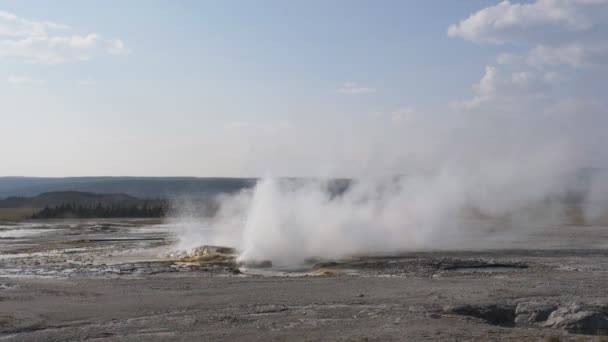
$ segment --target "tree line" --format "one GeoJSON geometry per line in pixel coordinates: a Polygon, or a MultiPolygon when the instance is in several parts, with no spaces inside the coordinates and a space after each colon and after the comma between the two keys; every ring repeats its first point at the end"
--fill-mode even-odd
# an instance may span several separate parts
{"type": "Polygon", "coordinates": [[[52,207],[47,206],[40,211],[32,215],[32,219],[50,219],[73,218],[153,218],[164,217],[168,210],[166,205],[157,203],[151,204],[145,203],[142,205],[129,205],[119,204],[103,205],[99,203],[96,205],[78,205],[70,203],[67,203],[52,207]]]}

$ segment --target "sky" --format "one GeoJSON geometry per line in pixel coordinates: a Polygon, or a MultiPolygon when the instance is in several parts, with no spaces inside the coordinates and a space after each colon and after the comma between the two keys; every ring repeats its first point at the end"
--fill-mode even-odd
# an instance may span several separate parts
{"type": "Polygon", "coordinates": [[[567,152],[568,163],[584,166],[605,166],[604,138],[608,57],[608,0],[464,1],[64,1],[0,0],[0,176],[267,176],[353,176],[403,173],[413,169],[427,170],[454,160],[468,165],[485,156],[524,156],[529,159],[538,154],[567,152]]]}

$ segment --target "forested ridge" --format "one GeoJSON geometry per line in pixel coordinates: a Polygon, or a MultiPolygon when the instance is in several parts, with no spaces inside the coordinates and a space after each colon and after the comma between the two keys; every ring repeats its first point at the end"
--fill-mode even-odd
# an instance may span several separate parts
{"type": "Polygon", "coordinates": [[[166,205],[160,204],[151,204],[145,203],[141,206],[137,205],[109,205],[105,206],[100,203],[95,206],[79,205],[68,203],[53,207],[47,206],[40,211],[32,215],[32,219],[49,219],[72,218],[150,218],[165,217],[167,210],[166,205]]]}

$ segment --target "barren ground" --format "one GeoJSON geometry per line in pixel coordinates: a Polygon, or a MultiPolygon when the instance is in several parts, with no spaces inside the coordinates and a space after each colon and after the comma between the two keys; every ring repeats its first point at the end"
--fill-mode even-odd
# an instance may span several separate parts
{"type": "Polygon", "coordinates": [[[513,249],[506,249],[414,252],[388,256],[357,257],[346,260],[318,262],[292,272],[275,269],[239,269],[230,259],[202,258],[198,261],[163,255],[169,250],[172,239],[164,225],[138,220],[106,221],[70,221],[0,224],[0,340],[12,341],[71,340],[161,341],[174,340],[212,341],[217,340],[337,340],[341,341],[432,340],[442,341],[483,340],[601,340],[608,331],[608,227],[562,227],[524,243],[512,243],[513,249]]]}

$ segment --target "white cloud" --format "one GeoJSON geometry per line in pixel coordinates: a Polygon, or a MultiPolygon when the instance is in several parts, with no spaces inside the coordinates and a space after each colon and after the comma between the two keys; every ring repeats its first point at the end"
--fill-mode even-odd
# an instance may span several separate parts
{"type": "Polygon", "coordinates": [[[560,81],[562,78],[560,74],[556,72],[552,71],[550,72],[548,72],[544,73],[543,78],[545,82],[550,83],[554,83],[560,81]]]}
{"type": "Polygon", "coordinates": [[[531,50],[525,59],[528,64],[537,67],[548,65],[568,65],[575,68],[601,66],[606,64],[608,60],[608,40],[604,41],[591,43],[577,43],[567,44],[555,47],[546,46],[540,45],[531,50]]]}
{"type": "Polygon", "coordinates": [[[560,153],[566,149],[572,149],[570,165],[584,165],[588,163],[604,163],[595,151],[602,151],[605,138],[601,128],[606,127],[606,100],[596,95],[600,92],[595,88],[604,86],[608,64],[608,0],[538,0],[521,4],[504,1],[495,6],[487,7],[448,29],[448,35],[477,43],[499,44],[504,48],[496,59],[500,67],[487,66],[482,77],[473,87],[473,94],[470,99],[452,103],[452,108],[465,115],[461,117],[467,126],[481,127],[481,136],[470,140],[473,145],[480,139],[506,141],[510,145],[522,144],[521,151],[540,144],[562,146],[554,150],[560,153]]]}
{"type": "Polygon", "coordinates": [[[416,113],[415,109],[411,107],[404,107],[406,108],[401,108],[392,112],[391,115],[391,120],[395,122],[409,122],[413,120],[416,113]]]}
{"type": "Polygon", "coordinates": [[[107,39],[98,33],[78,34],[65,34],[69,30],[68,26],[56,23],[33,21],[19,17],[14,14],[0,11],[0,57],[8,57],[19,58],[31,62],[36,62],[48,64],[56,64],[74,61],[88,60],[96,56],[107,54],[117,55],[129,53],[129,50],[120,39],[107,39]]]}
{"type": "Polygon", "coordinates": [[[447,32],[449,37],[457,37],[477,43],[510,44],[525,46],[530,49],[523,54],[503,53],[497,57],[498,64],[512,64],[525,63],[537,67],[548,65],[567,65],[577,68],[608,64],[608,0],[536,0],[535,2],[522,4],[503,1],[497,5],[485,8],[473,14],[458,24],[451,25],[447,32]]]}
{"type": "Polygon", "coordinates": [[[377,111],[369,113],[370,116],[375,118],[384,120],[388,120],[394,123],[408,123],[413,121],[418,113],[416,109],[410,106],[407,106],[396,109],[392,111],[377,111]]]}
{"type": "Polygon", "coordinates": [[[512,53],[502,53],[498,55],[496,59],[498,64],[518,64],[522,63],[523,59],[520,55],[512,53]]]}
{"type": "Polygon", "coordinates": [[[365,94],[374,93],[376,90],[373,88],[367,86],[363,86],[353,82],[345,82],[338,91],[339,92],[345,94],[365,94]]]}
{"type": "Polygon", "coordinates": [[[129,54],[131,51],[126,46],[123,41],[119,39],[114,39],[116,40],[110,40],[106,41],[106,50],[109,54],[116,55],[120,55],[129,54]]]}
{"type": "Polygon", "coordinates": [[[41,85],[45,83],[45,81],[43,80],[30,78],[28,77],[14,76],[10,76],[7,80],[9,84],[17,86],[32,85],[41,85]]]}
{"type": "Polygon", "coordinates": [[[571,97],[567,97],[556,101],[544,109],[543,114],[550,116],[577,116],[593,114],[597,114],[601,115],[605,112],[606,104],[599,100],[591,99],[583,99],[571,97]]]}
{"type": "Polygon", "coordinates": [[[503,1],[497,5],[485,8],[473,14],[456,25],[451,25],[448,29],[448,35],[452,37],[458,37],[475,42],[484,43],[518,43],[524,41],[550,41],[558,35],[569,35],[592,30],[601,25],[605,26],[608,12],[608,1],[604,0],[538,0],[532,3],[526,4],[512,3],[508,1],[503,1]]]}
{"type": "Polygon", "coordinates": [[[14,14],[2,11],[0,11],[0,36],[26,37],[29,36],[39,36],[46,35],[48,31],[55,30],[65,30],[69,28],[64,25],[52,22],[37,22],[24,19],[19,17],[14,14]]]}
{"type": "Polygon", "coordinates": [[[521,109],[524,106],[535,100],[542,99],[550,92],[553,85],[559,78],[558,74],[554,72],[546,73],[541,75],[537,73],[529,71],[516,72],[505,75],[501,73],[499,69],[493,66],[486,66],[485,72],[479,82],[472,86],[475,94],[472,99],[453,103],[452,106],[456,108],[469,110],[476,109],[494,110],[500,107],[508,107],[521,109]]]}

